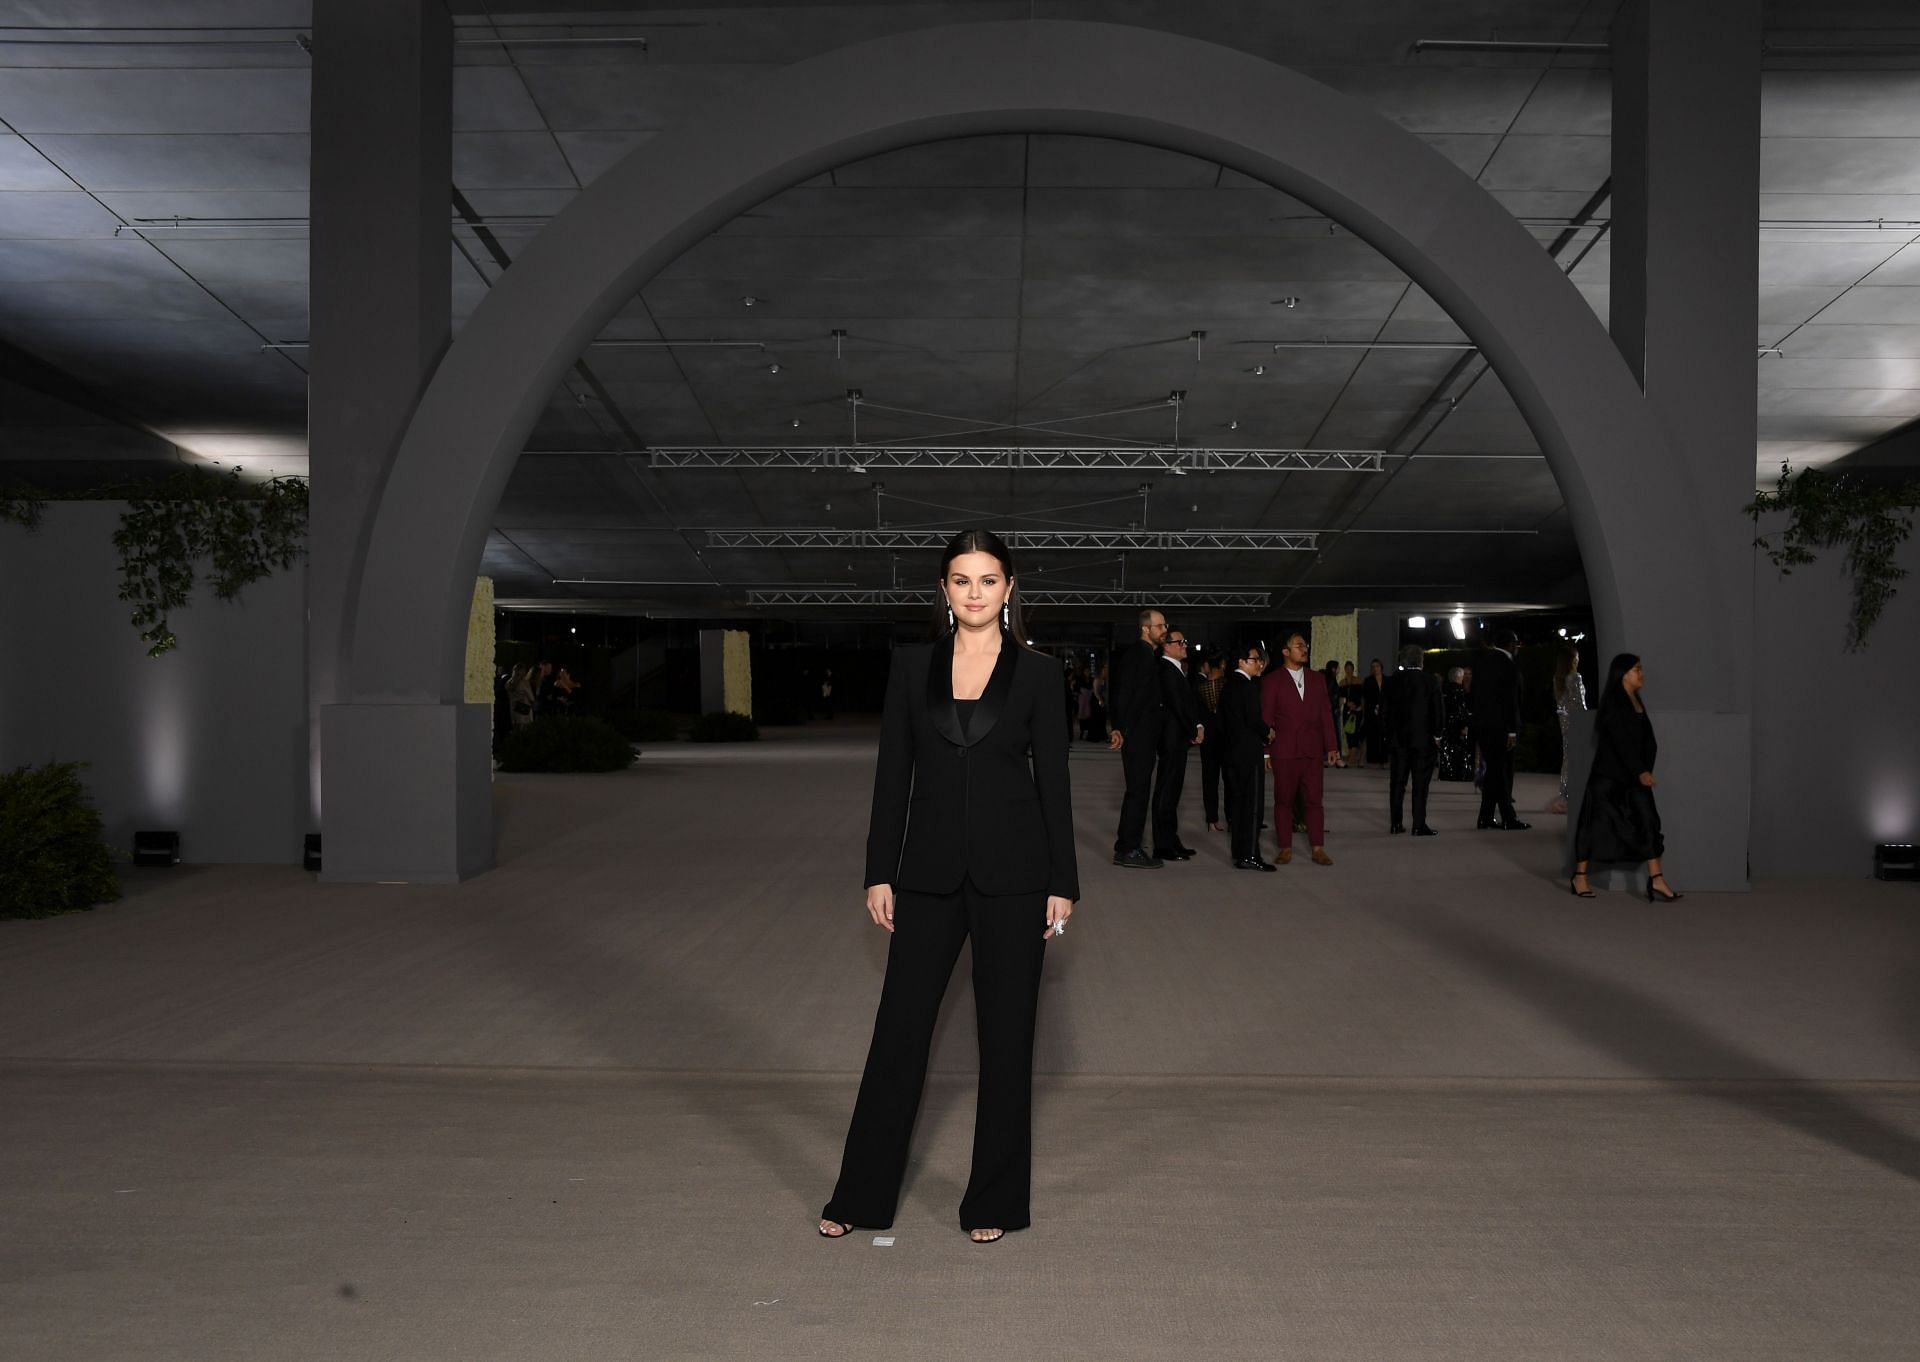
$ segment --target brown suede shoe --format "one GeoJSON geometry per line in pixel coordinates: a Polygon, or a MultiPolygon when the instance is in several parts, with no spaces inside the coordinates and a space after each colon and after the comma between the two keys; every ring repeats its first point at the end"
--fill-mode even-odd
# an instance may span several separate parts
{"type": "Polygon", "coordinates": [[[1283,865],[1289,864],[1294,856],[1291,847],[1283,847],[1278,850],[1276,858],[1277,863],[1283,865]]]}
{"type": "Polygon", "coordinates": [[[1312,851],[1311,858],[1314,863],[1322,866],[1334,864],[1322,847],[1314,847],[1312,851]]]}

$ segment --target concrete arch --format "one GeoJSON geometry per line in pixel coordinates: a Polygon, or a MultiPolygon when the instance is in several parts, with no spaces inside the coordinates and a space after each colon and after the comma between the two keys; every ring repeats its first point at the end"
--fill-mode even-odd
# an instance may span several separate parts
{"type": "Polygon", "coordinates": [[[1633,646],[1664,659],[1662,699],[1690,709],[1711,709],[1715,661],[1740,655],[1746,641],[1722,636],[1719,569],[1700,543],[1701,512],[1625,362],[1581,296],[1526,230],[1474,181],[1409,132],[1333,90],[1288,69],[1225,47],[1138,28],[1064,21],[983,23],[906,32],[832,51],[783,69],[752,91],[633,150],[545,228],[493,289],[440,363],[409,424],[376,513],[349,636],[351,695],[356,704],[457,703],[470,591],[491,518],[527,435],[564,370],[628,298],[678,255],[753,203],[842,163],[929,140],[1005,132],[1080,134],[1145,143],[1218,162],[1309,202],[1369,241],[1441,303],[1491,360],[1538,437],[1569,506],[1605,649],[1633,646]]]}

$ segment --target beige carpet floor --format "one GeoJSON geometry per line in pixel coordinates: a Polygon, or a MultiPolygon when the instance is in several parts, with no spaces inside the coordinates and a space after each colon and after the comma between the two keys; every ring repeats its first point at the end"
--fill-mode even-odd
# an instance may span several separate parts
{"type": "MultiPolygon", "coordinates": [[[[1579,904],[1557,880],[1559,820],[1514,835],[1473,832],[1470,791],[1437,785],[1434,840],[1386,836],[1383,773],[1348,770],[1329,777],[1331,866],[1234,873],[1190,790],[1188,835],[1202,859],[1149,874],[1109,866],[1118,762],[1088,746],[1073,756],[1084,897],[1073,934],[1049,949],[1038,1060],[1035,1228],[980,1249],[954,1227],[971,1126],[971,1016],[963,983],[952,992],[894,1243],[817,1241],[809,1223],[829,1188],[876,997],[884,943],[859,904],[872,726],[843,721],[732,748],[663,747],[615,777],[501,778],[499,869],[463,886],[321,886],[296,868],[194,867],[129,875],[127,899],[85,915],[0,925],[0,1351],[12,1358],[1124,1358],[1911,1358],[1920,1318],[1920,890],[1907,884],[1771,884],[1658,909],[1617,894],[1579,904]]],[[[1523,777],[1522,808],[1545,803],[1546,781],[1523,777]]]]}

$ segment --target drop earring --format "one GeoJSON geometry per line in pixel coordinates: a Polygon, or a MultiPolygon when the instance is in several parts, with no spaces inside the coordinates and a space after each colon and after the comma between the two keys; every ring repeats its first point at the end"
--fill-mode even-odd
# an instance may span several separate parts
{"type": "Polygon", "coordinates": [[[949,622],[949,628],[950,632],[954,632],[957,626],[956,616],[950,604],[948,605],[947,611],[949,622]]]}
{"type": "Polygon", "coordinates": [[[1010,602],[1003,602],[1002,613],[1002,621],[1003,629],[1010,629],[1010,602]]]}

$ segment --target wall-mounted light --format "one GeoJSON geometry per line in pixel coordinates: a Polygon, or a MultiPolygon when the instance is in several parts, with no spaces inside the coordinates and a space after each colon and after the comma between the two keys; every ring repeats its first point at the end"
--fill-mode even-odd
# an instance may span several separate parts
{"type": "Polygon", "coordinates": [[[135,831],[132,854],[133,863],[137,865],[170,867],[180,864],[180,833],[173,831],[159,830],[135,831]]]}

